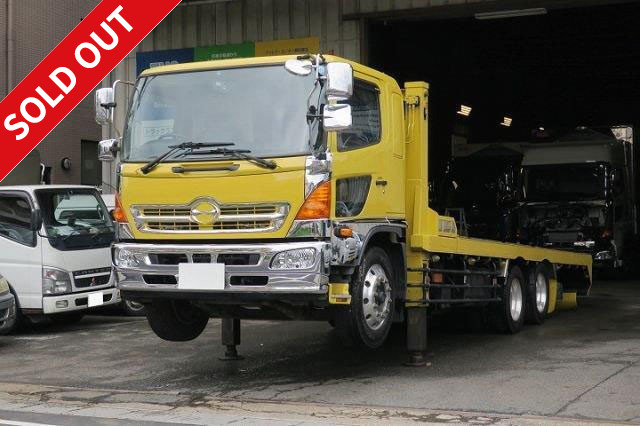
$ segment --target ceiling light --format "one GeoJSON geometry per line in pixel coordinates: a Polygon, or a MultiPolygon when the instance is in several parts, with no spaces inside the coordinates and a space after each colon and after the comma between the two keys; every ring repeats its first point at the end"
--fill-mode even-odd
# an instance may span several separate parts
{"type": "Polygon", "coordinates": [[[519,17],[539,15],[543,15],[547,14],[547,8],[531,8],[529,9],[525,9],[511,10],[491,12],[475,13],[475,18],[479,20],[501,19],[508,18],[519,17]]]}
{"type": "Polygon", "coordinates": [[[505,127],[510,127],[512,123],[513,119],[511,117],[505,116],[500,124],[501,125],[505,127]]]}
{"type": "Polygon", "coordinates": [[[460,108],[461,109],[457,111],[457,114],[468,117],[469,116],[470,116],[472,109],[472,107],[464,105],[461,105],[460,108]]]}

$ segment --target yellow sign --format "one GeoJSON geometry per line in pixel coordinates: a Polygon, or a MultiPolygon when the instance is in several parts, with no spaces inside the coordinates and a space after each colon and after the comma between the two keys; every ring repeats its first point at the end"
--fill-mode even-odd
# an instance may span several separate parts
{"type": "Polygon", "coordinates": [[[315,37],[306,38],[279,40],[255,43],[255,52],[256,56],[296,55],[300,55],[308,53],[314,54],[320,52],[320,43],[319,38],[315,37]]]}

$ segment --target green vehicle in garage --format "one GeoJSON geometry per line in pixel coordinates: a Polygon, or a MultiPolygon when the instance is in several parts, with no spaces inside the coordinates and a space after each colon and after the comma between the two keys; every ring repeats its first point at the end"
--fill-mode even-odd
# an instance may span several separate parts
{"type": "Polygon", "coordinates": [[[10,291],[8,283],[6,279],[0,275],[0,334],[5,334],[11,330],[16,319],[16,308],[15,299],[13,295],[10,291]]]}

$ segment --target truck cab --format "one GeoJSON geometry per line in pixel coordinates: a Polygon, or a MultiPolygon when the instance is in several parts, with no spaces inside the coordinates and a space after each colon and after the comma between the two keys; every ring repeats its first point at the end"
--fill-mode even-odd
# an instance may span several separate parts
{"type": "Polygon", "coordinates": [[[0,250],[3,254],[0,263],[0,273],[8,284],[17,304],[19,319],[36,321],[46,318],[61,322],[70,322],[79,320],[89,307],[119,303],[119,297],[111,267],[109,247],[114,240],[114,225],[96,188],[84,186],[35,185],[31,186],[0,186],[0,250]]]}
{"type": "Polygon", "coordinates": [[[632,165],[628,143],[591,131],[584,130],[572,136],[574,140],[535,144],[530,144],[524,153],[520,185],[521,195],[518,210],[519,238],[521,242],[542,246],[574,250],[592,254],[595,268],[612,270],[622,267],[630,254],[626,250],[634,245],[636,236],[634,212],[632,165]]]}

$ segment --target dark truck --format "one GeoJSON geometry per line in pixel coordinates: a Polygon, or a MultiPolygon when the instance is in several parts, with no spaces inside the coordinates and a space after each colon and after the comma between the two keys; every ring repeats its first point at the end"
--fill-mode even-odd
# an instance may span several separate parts
{"type": "Polygon", "coordinates": [[[634,179],[631,144],[588,129],[581,129],[559,141],[548,143],[529,144],[525,146],[519,185],[520,198],[516,212],[517,240],[522,243],[546,247],[575,250],[592,254],[595,268],[610,270],[621,270],[631,265],[637,242],[637,228],[635,218],[634,179]]]}

